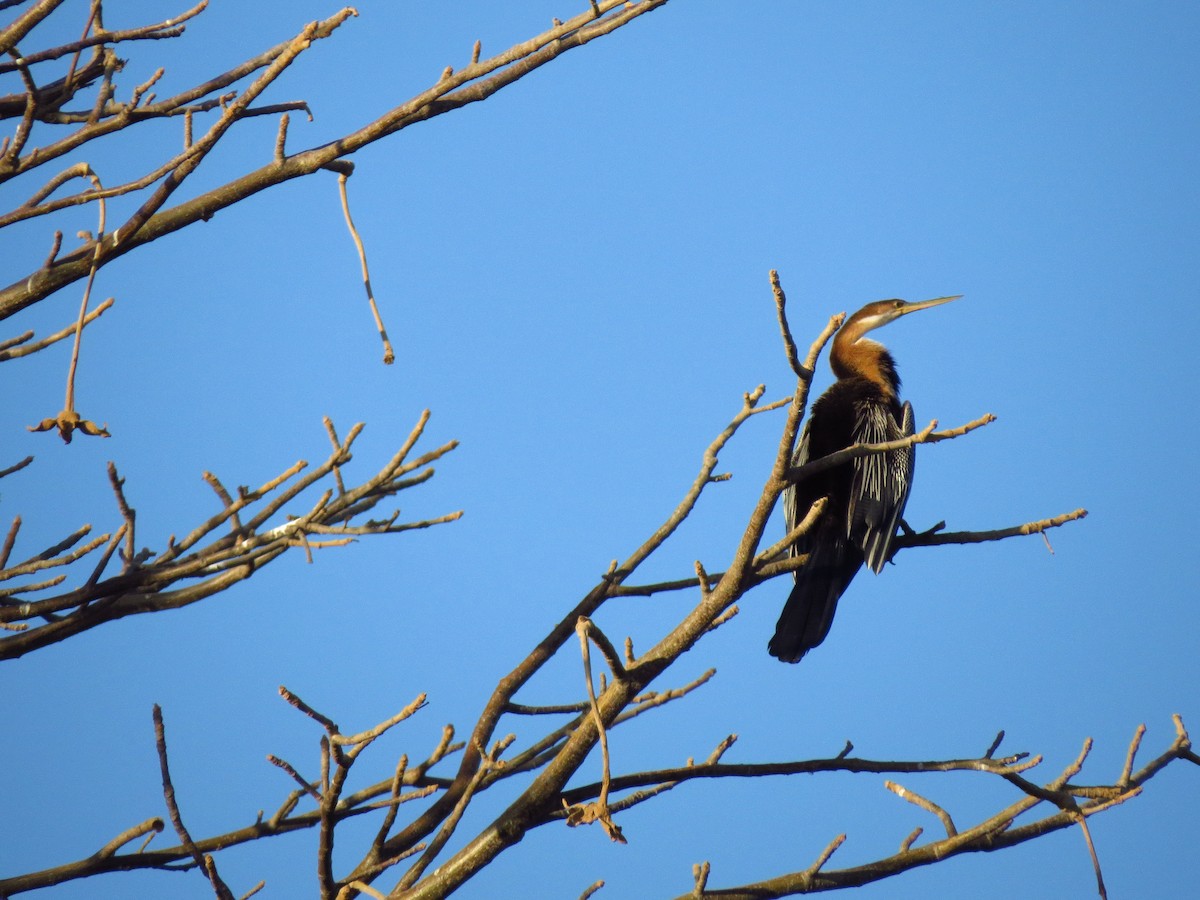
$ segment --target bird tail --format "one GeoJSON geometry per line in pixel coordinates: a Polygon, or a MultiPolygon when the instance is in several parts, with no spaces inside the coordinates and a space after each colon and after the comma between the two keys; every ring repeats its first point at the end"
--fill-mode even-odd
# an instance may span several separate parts
{"type": "Polygon", "coordinates": [[[796,663],[810,650],[821,644],[829,632],[839,600],[861,565],[861,560],[849,565],[838,559],[819,559],[819,548],[805,567],[796,572],[796,582],[778,620],[775,633],[768,645],[769,653],[783,662],[796,663]]]}

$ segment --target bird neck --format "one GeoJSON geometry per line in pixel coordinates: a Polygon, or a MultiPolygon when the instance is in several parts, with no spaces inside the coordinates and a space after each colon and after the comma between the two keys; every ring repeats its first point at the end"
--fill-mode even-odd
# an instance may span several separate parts
{"type": "Polygon", "coordinates": [[[842,330],[835,337],[830,357],[831,366],[837,379],[863,378],[877,385],[890,399],[896,399],[899,393],[900,381],[893,358],[882,344],[859,335],[842,330]]]}

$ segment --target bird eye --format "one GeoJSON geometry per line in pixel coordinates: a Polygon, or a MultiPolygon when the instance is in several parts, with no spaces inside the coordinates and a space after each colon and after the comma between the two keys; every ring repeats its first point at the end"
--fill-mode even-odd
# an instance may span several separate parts
{"type": "Polygon", "coordinates": [[[897,300],[893,301],[894,308],[898,309],[902,308],[906,303],[902,300],[897,300]]]}

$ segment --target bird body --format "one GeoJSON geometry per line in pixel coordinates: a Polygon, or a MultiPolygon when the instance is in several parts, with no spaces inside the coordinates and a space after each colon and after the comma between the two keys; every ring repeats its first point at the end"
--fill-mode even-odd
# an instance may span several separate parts
{"type": "MultiPolygon", "coordinates": [[[[865,562],[877,574],[890,558],[893,539],[907,500],[913,477],[914,451],[911,447],[863,456],[789,486],[783,496],[786,528],[792,530],[819,498],[828,497],[828,504],[816,525],[790,548],[791,555],[808,555],[807,563],[794,573],[795,582],[769,645],[769,652],[782,661],[795,663],[826,638],[840,597],[865,562]]],[[[915,433],[912,405],[899,399],[900,380],[893,359],[883,346],[864,335],[908,313],[957,299],[948,297],[914,303],[890,299],[869,304],[848,319],[834,338],[829,361],[838,380],[814,403],[792,460],[794,468],[856,444],[876,444],[904,438],[915,433]]]]}

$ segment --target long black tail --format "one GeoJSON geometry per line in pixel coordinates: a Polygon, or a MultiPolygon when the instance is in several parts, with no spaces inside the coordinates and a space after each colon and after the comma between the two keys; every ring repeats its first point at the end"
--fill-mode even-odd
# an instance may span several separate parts
{"type": "Polygon", "coordinates": [[[796,663],[810,650],[821,644],[829,632],[836,611],[838,600],[862,565],[862,555],[843,544],[835,548],[817,546],[806,566],[795,573],[796,582],[778,620],[775,633],[768,645],[769,653],[783,662],[796,663]]]}

